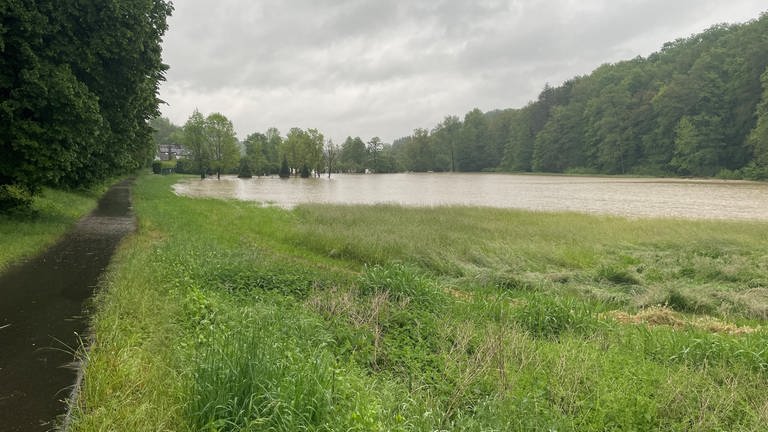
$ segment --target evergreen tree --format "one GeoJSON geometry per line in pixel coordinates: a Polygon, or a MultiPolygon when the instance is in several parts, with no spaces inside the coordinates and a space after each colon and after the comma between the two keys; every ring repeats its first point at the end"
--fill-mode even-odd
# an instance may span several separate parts
{"type": "Polygon", "coordinates": [[[290,170],[287,159],[287,158],[284,154],[283,159],[280,168],[279,173],[279,177],[282,178],[289,178],[291,173],[290,170]]]}

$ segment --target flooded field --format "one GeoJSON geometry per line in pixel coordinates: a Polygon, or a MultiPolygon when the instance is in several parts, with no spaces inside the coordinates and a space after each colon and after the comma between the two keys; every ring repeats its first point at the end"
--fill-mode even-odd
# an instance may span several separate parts
{"type": "Polygon", "coordinates": [[[596,177],[485,174],[427,174],[334,175],[330,178],[291,179],[267,178],[239,179],[235,177],[224,177],[218,181],[214,179],[191,179],[182,181],[174,186],[176,193],[187,196],[228,198],[251,201],[289,208],[305,203],[358,204],[392,203],[409,206],[463,205],[523,209],[539,211],[570,211],[638,217],[662,217],[711,219],[768,220],[768,184],[756,182],[708,180],[596,177]]]}

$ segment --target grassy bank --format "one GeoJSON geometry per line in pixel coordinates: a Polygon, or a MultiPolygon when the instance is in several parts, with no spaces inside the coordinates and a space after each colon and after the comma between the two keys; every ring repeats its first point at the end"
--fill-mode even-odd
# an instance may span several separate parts
{"type": "Polygon", "coordinates": [[[61,237],[78,219],[95,208],[98,198],[106,189],[106,184],[87,191],[66,191],[44,188],[42,193],[35,198],[32,208],[27,212],[9,215],[0,215],[0,236],[3,246],[0,250],[0,271],[13,262],[33,255],[41,251],[61,237]]]}
{"type": "Polygon", "coordinates": [[[73,411],[73,431],[115,430],[234,431],[281,430],[761,430],[768,424],[768,331],[768,224],[647,220],[465,208],[414,209],[395,207],[302,206],[292,212],[240,202],[175,197],[169,190],[174,177],[142,177],[133,190],[140,231],[123,246],[96,301],[95,335],[81,396],[73,411]]]}

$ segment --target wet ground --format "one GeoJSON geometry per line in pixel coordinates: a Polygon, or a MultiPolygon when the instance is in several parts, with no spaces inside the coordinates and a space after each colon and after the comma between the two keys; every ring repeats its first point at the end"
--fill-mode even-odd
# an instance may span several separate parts
{"type": "Polygon", "coordinates": [[[87,301],[93,293],[120,240],[134,229],[135,223],[130,204],[130,182],[124,181],[114,186],[100,199],[97,209],[79,222],[61,241],[39,256],[11,268],[0,276],[0,431],[48,431],[57,426],[66,410],[66,400],[70,397],[77,375],[74,352],[87,338],[87,301]]]}

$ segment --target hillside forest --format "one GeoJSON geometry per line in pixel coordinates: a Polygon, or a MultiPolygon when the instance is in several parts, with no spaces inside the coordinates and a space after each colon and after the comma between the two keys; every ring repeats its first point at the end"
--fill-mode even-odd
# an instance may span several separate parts
{"type": "MultiPolygon", "coordinates": [[[[475,108],[461,117],[449,115],[431,129],[417,128],[409,135],[384,144],[377,136],[367,140],[349,136],[342,144],[324,141],[321,132],[294,128],[284,138],[276,128],[250,134],[242,144],[245,164],[254,174],[277,173],[284,158],[294,174],[307,167],[311,170],[340,172],[457,171],[473,172],[490,171],[693,176],[764,179],[768,174],[768,13],[748,23],[716,25],[701,33],[667,43],[658,51],[648,56],[600,66],[589,75],[575,77],[557,86],[545,85],[538,98],[523,107],[483,112],[475,108]]],[[[163,118],[155,120],[158,142],[192,140],[163,118]]],[[[231,172],[237,171],[238,165],[235,161],[228,166],[231,172]]]]}

